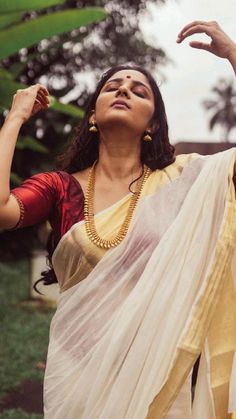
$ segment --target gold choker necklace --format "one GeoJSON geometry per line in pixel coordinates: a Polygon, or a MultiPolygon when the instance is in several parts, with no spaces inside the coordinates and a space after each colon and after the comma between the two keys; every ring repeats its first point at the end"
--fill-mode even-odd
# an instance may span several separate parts
{"type": "Polygon", "coordinates": [[[135,192],[131,198],[130,203],[125,219],[118,232],[115,238],[111,240],[106,240],[101,238],[98,234],[96,230],[94,218],[94,197],[95,175],[95,167],[97,162],[96,160],[89,172],[88,181],[85,198],[84,209],[85,226],[87,234],[90,240],[97,246],[104,249],[108,249],[112,247],[119,245],[126,235],[136,206],[142,191],[143,186],[149,175],[150,175],[151,171],[147,166],[144,166],[143,176],[138,180],[137,187],[135,192]]]}

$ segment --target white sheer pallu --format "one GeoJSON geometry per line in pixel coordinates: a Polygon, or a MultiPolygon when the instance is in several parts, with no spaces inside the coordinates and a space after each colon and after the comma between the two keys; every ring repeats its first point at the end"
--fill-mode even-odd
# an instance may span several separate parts
{"type": "MultiPolygon", "coordinates": [[[[226,412],[236,412],[236,360],[233,366],[233,358],[236,347],[236,337],[230,332],[228,347],[222,352],[227,354],[228,372],[223,374],[224,382],[220,388],[227,398],[224,405],[217,406],[216,386],[214,374],[218,367],[217,361],[214,357],[214,349],[222,346],[214,323],[215,317],[223,310],[230,318],[226,327],[236,326],[235,284],[231,274],[231,262],[236,238],[236,221],[235,192],[232,180],[236,150],[232,149],[212,156],[199,157],[186,166],[179,177],[160,188],[155,194],[142,198],[136,210],[132,224],[124,241],[116,248],[109,251],[85,279],[61,293],[57,310],[52,321],[45,379],[45,419],[142,419],[181,418],[206,419],[234,417],[226,412]],[[201,364],[194,404],[181,402],[181,393],[187,384],[187,379],[196,360],[202,351],[201,364]],[[223,301],[229,293],[232,305],[226,301],[223,309],[223,301]]],[[[74,252],[71,261],[67,254],[65,275],[70,275],[70,264],[74,263],[74,252]]],[[[53,261],[56,273],[58,260],[64,256],[59,248],[53,261]]],[[[71,240],[70,233],[66,239],[71,240]]]]}

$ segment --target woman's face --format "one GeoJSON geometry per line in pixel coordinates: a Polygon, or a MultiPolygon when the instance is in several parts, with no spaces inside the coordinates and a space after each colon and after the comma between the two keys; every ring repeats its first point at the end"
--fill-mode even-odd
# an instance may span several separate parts
{"type": "Polygon", "coordinates": [[[97,123],[100,133],[104,129],[112,129],[123,126],[133,130],[134,134],[142,135],[147,129],[151,129],[151,121],[154,111],[154,98],[152,90],[146,76],[137,70],[132,70],[126,69],[117,72],[110,77],[103,87],[96,101],[95,113],[93,117],[97,123]]]}

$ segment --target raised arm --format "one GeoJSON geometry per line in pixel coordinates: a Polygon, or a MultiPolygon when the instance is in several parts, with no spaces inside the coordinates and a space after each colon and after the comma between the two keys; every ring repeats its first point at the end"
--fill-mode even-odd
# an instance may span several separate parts
{"type": "MultiPolygon", "coordinates": [[[[188,37],[194,34],[200,33],[204,33],[208,35],[211,39],[210,43],[206,43],[198,41],[190,41],[189,44],[192,48],[201,49],[212,53],[217,56],[228,60],[232,66],[236,75],[236,44],[221,28],[218,23],[214,21],[210,22],[199,21],[195,21],[190,23],[183,28],[178,35],[177,39],[177,43],[181,43],[183,41],[188,37]]],[[[236,162],[234,168],[234,182],[236,188],[236,162]]]]}
{"type": "Polygon", "coordinates": [[[236,75],[236,44],[221,28],[217,22],[194,21],[190,23],[183,28],[178,35],[177,39],[177,43],[181,43],[183,41],[188,37],[194,34],[200,33],[204,33],[211,38],[209,43],[206,43],[198,41],[190,41],[189,44],[192,48],[201,49],[212,53],[217,56],[228,60],[232,66],[236,75]]]}
{"type": "Polygon", "coordinates": [[[1,181],[0,196],[0,228],[11,228],[16,224],[20,216],[20,209],[15,199],[10,196],[10,172],[16,143],[21,126],[25,122],[34,114],[40,110],[48,107],[48,92],[42,85],[38,84],[26,89],[18,90],[13,99],[12,106],[3,126],[0,132],[0,177],[1,181]]]}

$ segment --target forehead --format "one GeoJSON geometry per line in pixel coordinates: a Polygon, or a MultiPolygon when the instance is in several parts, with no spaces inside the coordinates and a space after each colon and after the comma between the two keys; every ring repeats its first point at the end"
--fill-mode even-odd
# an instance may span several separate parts
{"type": "Polygon", "coordinates": [[[121,70],[113,74],[108,80],[108,81],[113,79],[116,78],[120,78],[130,80],[134,80],[139,81],[148,85],[149,87],[150,85],[148,81],[148,80],[144,74],[136,70],[130,69],[123,69],[125,70],[121,70]]]}

